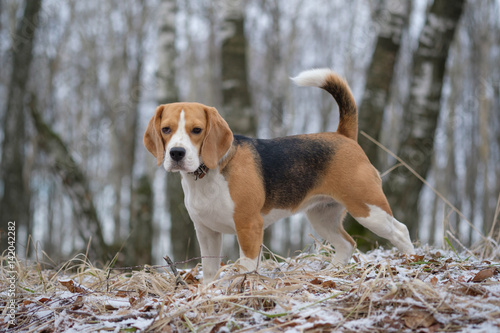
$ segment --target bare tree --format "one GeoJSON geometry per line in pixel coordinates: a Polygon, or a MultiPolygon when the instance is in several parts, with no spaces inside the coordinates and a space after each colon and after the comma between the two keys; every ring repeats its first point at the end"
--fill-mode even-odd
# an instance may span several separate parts
{"type": "MultiPolygon", "coordinates": [[[[179,101],[176,79],[176,64],[177,52],[175,43],[177,38],[176,29],[176,18],[178,10],[176,0],[161,0],[159,10],[159,43],[158,66],[157,77],[158,81],[157,98],[159,104],[171,103],[179,101]]],[[[168,173],[167,178],[167,204],[169,208],[170,222],[170,240],[173,253],[173,257],[179,260],[194,257],[199,255],[199,250],[193,223],[191,221],[184,204],[184,195],[181,184],[180,173],[168,173]]]]}
{"type": "MultiPolygon", "coordinates": [[[[410,90],[410,96],[405,110],[402,127],[404,131],[398,152],[398,156],[408,163],[420,176],[425,177],[431,165],[434,143],[434,137],[436,130],[440,108],[440,102],[446,63],[448,53],[456,27],[464,7],[464,1],[446,0],[435,0],[427,15],[425,23],[419,38],[419,43],[414,55],[414,60],[410,90]]],[[[390,173],[384,187],[395,216],[408,224],[413,239],[417,236],[418,224],[418,203],[422,182],[406,169],[401,167],[390,173]]]]}
{"type": "Polygon", "coordinates": [[[257,126],[257,118],[252,109],[249,88],[247,70],[247,39],[245,35],[245,6],[242,0],[225,2],[223,8],[223,15],[224,17],[221,29],[222,41],[221,55],[222,67],[222,90],[223,106],[221,111],[234,133],[252,136],[256,136],[257,126]]]}
{"type": "Polygon", "coordinates": [[[107,40],[111,47],[111,62],[109,66],[110,89],[105,94],[101,94],[101,99],[105,107],[105,115],[110,119],[110,137],[112,165],[112,169],[110,173],[110,180],[114,190],[115,202],[113,206],[114,231],[114,242],[118,244],[122,241],[125,233],[123,227],[130,216],[131,207],[130,200],[133,190],[133,174],[136,150],[138,126],[139,105],[143,88],[142,82],[143,62],[145,51],[144,40],[150,11],[143,2],[126,5],[117,9],[112,6],[107,10],[119,12],[125,23],[123,30],[118,32],[109,28],[107,40]],[[124,219],[123,213],[128,211],[129,217],[124,219]]]}
{"type": "Polygon", "coordinates": [[[0,173],[3,186],[3,191],[0,203],[0,253],[8,247],[6,233],[9,221],[16,221],[18,226],[25,226],[28,234],[30,229],[30,194],[28,172],[25,167],[25,148],[26,140],[25,125],[26,121],[25,112],[25,105],[26,87],[33,57],[33,51],[35,35],[39,24],[39,14],[41,6],[41,0],[26,1],[24,14],[17,27],[13,40],[12,50],[13,60],[11,76],[7,98],[7,108],[3,125],[4,139],[2,145],[2,157],[0,167],[0,173]]]}
{"type": "MultiPolygon", "coordinates": [[[[372,58],[368,69],[364,94],[359,109],[359,129],[365,132],[380,142],[384,112],[389,100],[390,89],[401,44],[402,36],[407,27],[411,6],[410,1],[386,0],[383,6],[376,9],[374,24],[378,31],[378,34],[372,58]]],[[[373,143],[365,138],[361,137],[360,144],[372,163],[377,169],[381,169],[378,159],[379,148],[373,143]]]]}
{"type": "Polygon", "coordinates": [[[130,231],[129,237],[126,244],[126,253],[125,264],[128,266],[150,264],[152,263],[152,246],[153,224],[153,193],[150,180],[146,175],[142,175],[138,180],[132,195],[131,206],[130,231]]]}
{"type": "MultiPolygon", "coordinates": [[[[33,120],[38,134],[37,138],[39,146],[45,153],[48,159],[48,165],[50,165],[54,174],[60,177],[66,191],[72,201],[73,212],[77,221],[76,225],[78,229],[78,232],[85,245],[90,241],[89,256],[95,259],[109,260],[109,249],[104,239],[100,222],[93,201],[93,196],[89,188],[89,181],[82,171],[80,167],[71,156],[66,144],[63,141],[42,119],[40,114],[36,109],[36,103],[32,103],[30,108],[31,114],[33,120]]],[[[82,252],[86,249],[80,249],[82,252]]]]}

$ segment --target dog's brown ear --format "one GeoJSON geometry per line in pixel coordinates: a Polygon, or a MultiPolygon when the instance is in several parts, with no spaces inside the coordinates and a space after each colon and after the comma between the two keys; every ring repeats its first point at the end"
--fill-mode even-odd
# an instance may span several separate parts
{"type": "Polygon", "coordinates": [[[206,107],[205,110],[207,118],[207,133],[204,139],[201,150],[201,156],[204,164],[210,169],[215,169],[219,162],[229,149],[231,147],[233,140],[233,134],[225,120],[220,115],[216,109],[212,107],[206,107]]]}
{"type": "Polygon", "coordinates": [[[157,107],[154,116],[150,120],[144,135],[143,140],[144,145],[150,153],[154,155],[157,159],[157,165],[160,166],[164,159],[165,152],[165,148],[163,140],[161,136],[161,130],[160,126],[162,113],[165,105],[161,105],[157,107]]]}

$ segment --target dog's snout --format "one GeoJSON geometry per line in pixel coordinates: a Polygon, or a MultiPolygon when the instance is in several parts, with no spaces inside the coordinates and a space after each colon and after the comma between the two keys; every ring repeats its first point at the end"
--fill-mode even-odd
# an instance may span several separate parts
{"type": "Polygon", "coordinates": [[[180,147],[174,147],[170,149],[170,155],[173,160],[179,162],[177,161],[181,161],[184,158],[186,154],[186,150],[184,148],[180,147]]]}

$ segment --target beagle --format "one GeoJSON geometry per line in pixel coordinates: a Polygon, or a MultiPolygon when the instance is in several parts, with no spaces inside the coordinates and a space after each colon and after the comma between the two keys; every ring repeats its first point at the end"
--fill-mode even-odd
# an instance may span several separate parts
{"type": "Polygon", "coordinates": [[[332,264],[346,264],[351,257],[356,242],[345,232],[342,224],[346,209],[360,223],[378,235],[389,240],[403,253],[415,253],[407,227],[394,218],[381,186],[381,178],[357,142],[357,107],[347,82],[329,69],[316,69],[303,72],[291,80],[301,86],[317,86],[329,92],[339,105],[340,118],[337,132],[333,132],[291,136],[267,140],[251,138],[233,134],[228,125],[215,108],[196,103],[172,103],[158,106],[147,127],[143,140],[146,148],[168,172],[180,172],[187,210],[194,224],[201,249],[204,283],[212,281],[218,271],[222,244],[222,233],[237,234],[240,249],[240,264],[248,270],[256,270],[263,237],[263,230],[275,221],[303,210],[316,232],[332,244],[336,251],[332,264]]]}

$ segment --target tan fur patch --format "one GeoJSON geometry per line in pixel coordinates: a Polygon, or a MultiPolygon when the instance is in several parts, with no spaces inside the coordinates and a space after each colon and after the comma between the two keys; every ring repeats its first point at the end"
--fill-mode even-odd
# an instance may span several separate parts
{"type": "Polygon", "coordinates": [[[378,206],[392,216],[391,210],[382,190],[382,186],[380,177],[377,171],[371,164],[361,148],[357,143],[338,134],[332,133],[340,142],[336,146],[335,156],[321,185],[312,191],[311,195],[323,194],[330,196],[345,206],[351,215],[355,217],[367,217],[369,214],[369,204],[378,206]]]}
{"type": "Polygon", "coordinates": [[[152,154],[157,158],[157,165],[160,165],[164,158],[165,151],[165,147],[164,142],[161,135],[161,119],[165,105],[161,105],[157,107],[154,115],[149,122],[143,138],[143,142],[148,151],[152,154]]]}
{"type": "Polygon", "coordinates": [[[261,210],[264,204],[265,198],[265,193],[262,178],[258,170],[254,156],[251,150],[244,146],[239,146],[224,173],[228,179],[230,195],[234,203],[234,219],[238,240],[241,248],[245,256],[252,259],[256,258],[260,254],[260,249],[263,239],[263,219],[261,215],[261,210]]]}
{"type": "Polygon", "coordinates": [[[219,162],[228,151],[231,146],[233,139],[233,135],[227,123],[219,114],[215,108],[206,107],[204,111],[206,115],[207,129],[201,150],[201,156],[206,166],[211,169],[215,169],[218,165],[219,162]]]}

